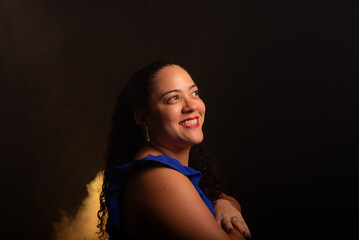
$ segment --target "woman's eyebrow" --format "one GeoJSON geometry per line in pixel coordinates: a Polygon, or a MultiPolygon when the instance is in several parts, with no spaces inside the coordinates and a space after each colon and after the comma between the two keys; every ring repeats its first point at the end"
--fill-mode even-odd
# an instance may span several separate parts
{"type": "Polygon", "coordinates": [[[182,92],[182,91],[178,89],[173,89],[175,90],[171,90],[164,93],[160,96],[160,100],[161,99],[166,95],[173,92],[182,92]]]}
{"type": "MultiPolygon", "coordinates": [[[[182,92],[182,91],[178,89],[173,89],[175,90],[171,90],[164,93],[160,96],[160,100],[161,99],[166,95],[173,92],[182,92]]],[[[190,89],[189,90],[193,89],[194,88],[198,86],[195,84],[194,84],[188,88],[190,89]]]]}
{"type": "Polygon", "coordinates": [[[188,88],[190,89],[188,90],[191,90],[193,88],[198,87],[196,86],[198,85],[194,84],[188,88]]]}

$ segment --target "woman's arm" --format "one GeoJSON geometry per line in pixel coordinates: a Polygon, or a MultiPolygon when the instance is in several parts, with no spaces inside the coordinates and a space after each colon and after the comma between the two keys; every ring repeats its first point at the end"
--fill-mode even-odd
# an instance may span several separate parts
{"type": "Polygon", "coordinates": [[[241,207],[236,199],[223,193],[222,193],[219,199],[214,202],[214,210],[217,222],[221,226],[229,233],[235,232],[235,228],[247,238],[250,238],[251,236],[249,229],[242,216],[241,211],[241,207]]]}
{"type": "Polygon", "coordinates": [[[209,239],[227,240],[232,239],[226,233],[218,224],[192,184],[187,177],[175,170],[164,167],[157,167],[144,170],[130,178],[125,190],[127,195],[126,198],[131,199],[131,205],[135,205],[137,209],[135,214],[140,215],[138,216],[144,223],[149,225],[152,230],[163,239],[190,239],[196,240],[209,239]]]}

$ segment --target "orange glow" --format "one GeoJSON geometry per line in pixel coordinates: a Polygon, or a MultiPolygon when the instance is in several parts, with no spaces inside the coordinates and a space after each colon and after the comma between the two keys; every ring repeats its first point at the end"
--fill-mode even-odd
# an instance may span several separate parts
{"type": "Polygon", "coordinates": [[[103,172],[99,172],[94,179],[90,183],[86,185],[88,193],[88,195],[83,201],[74,217],[67,214],[63,214],[61,221],[53,223],[54,229],[53,235],[55,240],[91,240],[98,239],[98,235],[95,233],[98,231],[97,226],[98,223],[97,212],[99,209],[99,196],[100,196],[103,178],[103,172]]]}

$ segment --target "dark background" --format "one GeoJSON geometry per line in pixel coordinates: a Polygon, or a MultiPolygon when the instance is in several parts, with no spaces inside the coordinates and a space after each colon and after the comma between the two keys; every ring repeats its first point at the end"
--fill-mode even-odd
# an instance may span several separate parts
{"type": "Polygon", "coordinates": [[[348,1],[253,1],[110,1],[52,1],[0,0],[0,134],[2,183],[3,188],[2,235],[11,235],[11,239],[48,239],[52,231],[52,223],[60,218],[59,210],[74,213],[86,193],[85,184],[92,180],[102,166],[112,110],[118,93],[135,70],[152,61],[163,59],[174,61],[186,67],[195,81],[199,83],[207,108],[205,129],[206,141],[215,154],[227,184],[227,193],[236,197],[242,205],[245,217],[255,239],[352,239],[357,236],[357,204],[358,138],[358,8],[348,1]]]}

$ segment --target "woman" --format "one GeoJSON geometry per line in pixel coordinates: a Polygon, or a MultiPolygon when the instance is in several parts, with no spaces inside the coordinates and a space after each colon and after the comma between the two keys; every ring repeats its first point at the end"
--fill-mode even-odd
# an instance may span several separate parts
{"type": "Polygon", "coordinates": [[[118,239],[226,239],[234,238],[241,239],[241,235],[250,236],[249,231],[240,213],[240,208],[236,200],[223,194],[219,186],[211,158],[206,152],[201,145],[203,138],[202,128],[205,116],[205,106],[198,93],[198,88],[185,70],[179,66],[168,62],[157,62],[149,65],[136,72],[119,96],[113,116],[113,130],[110,134],[103,188],[101,196],[101,208],[98,214],[100,221],[100,234],[107,232],[111,240],[118,239]],[[203,172],[202,182],[198,184],[202,174],[187,165],[189,165],[203,172]],[[230,234],[237,231],[241,234],[230,234]],[[229,234],[223,230],[221,226],[226,229],[229,234]]]}

